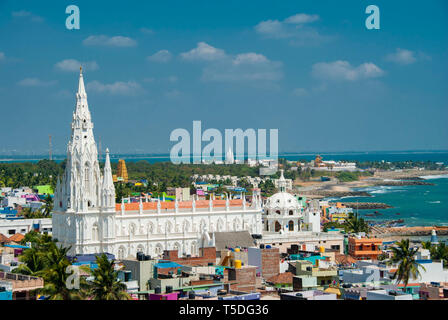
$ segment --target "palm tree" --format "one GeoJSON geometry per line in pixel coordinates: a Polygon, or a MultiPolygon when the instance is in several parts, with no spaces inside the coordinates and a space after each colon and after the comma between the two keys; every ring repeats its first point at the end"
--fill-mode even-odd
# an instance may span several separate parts
{"type": "Polygon", "coordinates": [[[45,285],[42,291],[43,294],[48,295],[50,300],[78,300],[84,298],[79,289],[69,289],[67,286],[67,278],[73,274],[67,273],[67,268],[70,264],[70,263],[67,257],[67,253],[71,248],[58,247],[53,241],[49,247],[47,253],[44,258],[46,266],[42,273],[45,285]]]}
{"type": "Polygon", "coordinates": [[[35,247],[24,250],[23,254],[18,258],[22,263],[16,268],[11,272],[15,273],[24,274],[26,275],[37,276],[41,275],[42,271],[45,267],[45,262],[42,253],[35,247]]]}
{"type": "Polygon", "coordinates": [[[346,231],[356,233],[360,232],[364,232],[368,233],[369,231],[369,227],[368,225],[363,218],[359,218],[358,213],[353,214],[351,213],[348,218],[346,224],[348,230],[346,231]]]}
{"type": "Polygon", "coordinates": [[[421,264],[416,261],[415,256],[418,251],[418,248],[409,248],[409,239],[404,239],[397,243],[398,247],[392,247],[393,254],[389,262],[391,264],[398,264],[398,267],[392,278],[397,280],[397,283],[401,282],[405,285],[403,291],[405,291],[408,284],[410,278],[417,279],[420,275],[419,269],[422,268],[425,272],[426,270],[421,264]]]}
{"type": "Polygon", "coordinates": [[[431,247],[430,249],[431,253],[431,258],[435,260],[439,260],[443,262],[443,266],[446,266],[448,263],[448,248],[445,243],[440,243],[436,245],[431,247]]]}
{"type": "Polygon", "coordinates": [[[91,293],[93,300],[129,300],[130,298],[129,294],[126,291],[126,285],[118,279],[118,273],[114,269],[114,261],[109,261],[106,255],[103,253],[102,255],[96,257],[96,262],[98,267],[91,272],[94,278],[90,286],[91,293]]]}
{"type": "Polygon", "coordinates": [[[433,246],[431,242],[432,241],[422,241],[422,245],[423,249],[427,249],[431,250],[433,246]]]}
{"type": "Polygon", "coordinates": [[[51,196],[49,195],[47,195],[44,200],[44,203],[42,212],[44,216],[45,217],[49,217],[53,208],[53,200],[51,196]]]}

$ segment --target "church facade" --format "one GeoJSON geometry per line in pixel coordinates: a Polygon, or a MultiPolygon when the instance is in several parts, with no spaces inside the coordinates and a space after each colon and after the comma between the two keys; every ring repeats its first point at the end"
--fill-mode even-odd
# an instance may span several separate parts
{"type": "Polygon", "coordinates": [[[248,231],[252,234],[262,234],[261,214],[262,210],[262,202],[260,196],[253,196],[250,202],[245,199],[207,200],[175,201],[163,201],[151,202],[140,200],[140,203],[115,203],[115,192],[109,154],[107,149],[103,173],[100,169],[98,159],[98,151],[93,132],[93,124],[89,110],[82,71],[81,69],[76,97],[76,105],[71,124],[71,137],[67,147],[67,162],[64,174],[57,184],[54,199],[54,211],[52,216],[53,236],[62,246],[71,247],[69,254],[81,254],[107,252],[115,255],[119,260],[139,252],[160,258],[164,250],[177,249],[180,255],[197,255],[200,247],[212,243],[209,233],[224,231],[248,231]]]}

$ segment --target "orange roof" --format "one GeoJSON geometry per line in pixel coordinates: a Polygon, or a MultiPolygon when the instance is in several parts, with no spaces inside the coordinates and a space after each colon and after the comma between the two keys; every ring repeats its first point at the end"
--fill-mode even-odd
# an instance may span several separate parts
{"type": "Polygon", "coordinates": [[[10,241],[9,238],[4,235],[0,233],[0,242],[8,242],[10,241]]]}
{"type": "Polygon", "coordinates": [[[357,260],[353,258],[353,257],[349,255],[339,254],[335,254],[335,259],[336,263],[344,265],[345,264],[352,264],[357,262],[357,260]]]}
{"type": "Polygon", "coordinates": [[[293,274],[290,272],[284,272],[286,273],[281,273],[277,275],[271,277],[266,281],[268,282],[276,284],[292,284],[293,280],[293,274]]]}
{"type": "Polygon", "coordinates": [[[17,233],[13,235],[9,238],[10,241],[19,242],[23,240],[24,239],[24,235],[20,234],[21,233],[17,233]]]}
{"type": "MultiPolygon", "coordinates": [[[[161,206],[161,210],[173,210],[174,212],[175,206],[175,201],[168,201],[162,202],[161,200],[160,204],[161,206]]],[[[133,203],[124,203],[125,211],[139,211],[139,202],[135,202],[133,203]]],[[[142,202],[143,210],[157,210],[157,202],[142,202]]],[[[192,201],[178,201],[178,209],[183,209],[192,208],[192,201]]],[[[209,200],[198,200],[194,202],[196,203],[196,208],[209,208],[209,200]]],[[[213,207],[216,208],[220,207],[224,208],[226,205],[226,200],[213,200],[213,207]]],[[[229,205],[232,207],[242,206],[242,202],[241,198],[236,200],[229,200],[229,205]]],[[[121,211],[121,204],[116,204],[116,211],[121,211]]]]}

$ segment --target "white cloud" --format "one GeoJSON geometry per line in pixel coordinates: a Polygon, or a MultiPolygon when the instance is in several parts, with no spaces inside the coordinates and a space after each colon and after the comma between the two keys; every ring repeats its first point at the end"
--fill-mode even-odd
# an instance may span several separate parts
{"type": "Polygon", "coordinates": [[[83,69],[90,71],[93,71],[99,69],[98,65],[96,61],[82,62],[79,61],[74,59],[65,59],[55,64],[56,68],[62,71],[67,71],[71,72],[78,71],[81,65],[83,69]]]}
{"type": "Polygon", "coordinates": [[[250,63],[264,63],[268,62],[268,60],[264,55],[255,53],[242,53],[244,54],[239,54],[233,59],[233,63],[237,65],[239,64],[250,63]]]}
{"type": "Polygon", "coordinates": [[[100,82],[95,80],[87,84],[87,89],[93,91],[103,93],[108,93],[114,95],[134,95],[140,92],[142,88],[137,82],[133,81],[123,82],[119,81],[109,84],[104,84],[100,82]]]}
{"type": "Polygon", "coordinates": [[[29,18],[31,21],[36,22],[43,22],[44,20],[43,18],[37,15],[35,15],[31,12],[23,10],[19,11],[16,11],[12,12],[12,16],[14,17],[23,18],[29,18]]]}
{"type": "Polygon", "coordinates": [[[386,60],[400,64],[405,65],[411,64],[417,61],[417,59],[414,52],[409,50],[398,48],[397,48],[395,52],[390,54],[386,56],[386,60]]]}
{"type": "Polygon", "coordinates": [[[44,81],[37,78],[26,78],[16,83],[21,86],[32,87],[46,87],[51,86],[57,83],[57,81],[44,81]]]}
{"type": "Polygon", "coordinates": [[[123,47],[133,47],[137,45],[137,42],[133,39],[128,37],[120,36],[115,36],[111,37],[103,35],[93,35],[86,38],[83,42],[83,44],[87,46],[100,46],[123,47]]]}
{"type": "Polygon", "coordinates": [[[328,62],[330,63],[325,62],[317,63],[312,66],[312,75],[316,78],[327,80],[343,80],[352,81],[362,79],[381,77],[384,73],[384,71],[374,64],[370,62],[364,63],[356,67],[352,66],[348,61],[344,61],[338,60],[340,61],[328,62]]]}
{"type": "Polygon", "coordinates": [[[314,22],[318,20],[319,20],[319,16],[314,14],[314,15],[300,13],[289,17],[284,20],[285,23],[296,24],[302,24],[314,22]]]}
{"type": "Polygon", "coordinates": [[[165,63],[171,60],[172,56],[172,54],[167,50],[161,50],[146,58],[150,61],[155,62],[165,63]]]}
{"type": "Polygon", "coordinates": [[[306,45],[315,45],[330,40],[331,37],[322,35],[314,28],[307,25],[320,19],[318,15],[311,15],[300,13],[289,17],[281,21],[279,20],[270,20],[262,21],[254,27],[255,31],[263,37],[265,38],[278,39],[289,39],[290,44],[299,46],[306,45]]]}
{"type": "Polygon", "coordinates": [[[210,61],[222,59],[226,57],[224,50],[216,48],[204,42],[199,42],[196,48],[184,53],[181,53],[181,57],[185,60],[189,60],[191,61],[196,60],[201,61],[210,61]]]}
{"type": "Polygon", "coordinates": [[[261,54],[251,52],[238,54],[234,55],[226,54],[224,50],[213,47],[204,42],[199,42],[197,47],[180,55],[184,60],[195,61],[202,61],[207,62],[202,71],[202,80],[214,82],[243,82],[266,81],[278,81],[283,77],[282,66],[281,62],[270,61],[268,58],[261,54]]]}

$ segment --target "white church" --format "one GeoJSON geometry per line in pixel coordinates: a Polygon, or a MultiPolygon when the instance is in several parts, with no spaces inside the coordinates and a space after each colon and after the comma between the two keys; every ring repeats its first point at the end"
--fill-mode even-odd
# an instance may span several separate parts
{"type": "Polygon", "coordinates": [[[57,183],[54,200],[54,211],[52,216],[53,236],[64,246],[71,246],[70,254],[80,254],[106,252],[114,254],[119,260],[139,252],[160,258],[164,250],[177,249],[180,255],[185,254],[197,255],[204,238],[211,242],[208,232],[233,231],[247,230],[252,234],[262,234],[262,202],[259,196],[252,197],[252,201],[246,203],[246,199],[230,200],[201,200],[166,202],[165,201],[116,204],[109,154],[107,149],[104,170],[100,171],[98,160],[98,152],[93,132],[93,124],[88,105],[83,76],[81,68],[78,90],[76,94],[76,105],[71,124],[71,136],[67,149],[67,164],[61,180],[57,183]]]}

